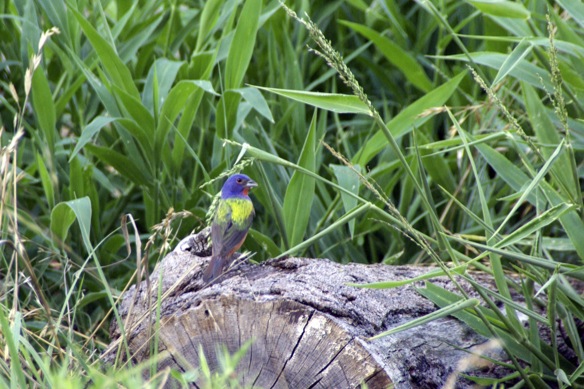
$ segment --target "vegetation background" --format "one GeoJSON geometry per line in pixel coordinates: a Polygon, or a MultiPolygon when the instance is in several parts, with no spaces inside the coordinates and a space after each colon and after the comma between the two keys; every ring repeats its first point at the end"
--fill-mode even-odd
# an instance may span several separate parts
{"type": "MultiPolygon", "coordinates": [[[[434,263],[471,281],[470,268],[493,273],[499,291],[476,290],[491,304],[483,308],[465,305],[455,315],[481,333],[501,339],[515,373],[499,381],[478,381],[486,385],[582,387],[584,368],[582,283],[584,251],[583,190],[584,176],[584,6],[581,1],[385,0],[287,1],[286,5],[304,19],[304,24],[289,15],[278,0],[68,0],[4,0],[0,26],[0,114],[2,122],[0,160],[0,386],[109,387],[115,384],[154,386],[170,374],[185,382],[203,374],[210,386],[232,385],[228,369],[222,374],[166,372],[144,383],[137,367],[126,367],[105,373],[98,356],[108,342],[108,327],[115,301],[125,287],[136,282],[137,265],[151,267],[184,236],[205,226],[208,210],[227,172],[242,169],[261,185],[253,194],[257,216],[245,246],[259,261],[285,254],[325,257],[341,262],[402,264],[434,263]],[[511,299],[512,288],[525,297],[525,307],[511,299]],[[553,341],[543,342],[537,328],[546,328],[553,341]],[[560,354],[558,342],[569,345],[560,354]]],[[[444,308],[469,297],[450,294],[429,284],[423,293],[444,308]]]]}

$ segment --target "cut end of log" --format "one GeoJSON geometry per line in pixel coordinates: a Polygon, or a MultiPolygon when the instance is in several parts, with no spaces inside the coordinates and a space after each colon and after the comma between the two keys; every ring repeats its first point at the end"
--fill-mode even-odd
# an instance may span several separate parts
{"type": "MultiPolygon", "coordinates": [[[[114,320],[111,330],[113,341],[102,359],[112,362],[119,356],[137,363],[150,358],[156,341],[159,360],[158,369],[173,368],[185,373],[199,368],[202,353],[212,371],[220,371],[221,348],[233,355],[246,345],[245,353],[237,365],[236,374],[242,386],[264,388],[358,388],[364,383],[370,388],[420,388],[441,387],[455,370],[458,362],[469,355],[465,350],[484,343],[486,339],[478,335],[454,318],[443,318],[413,329],[372,341],[365,339],[436,310],[435,305],[425,299],[411,286],[383,290],[356,288],[347,284],[407,279],[426,273],[428,268],[354,264],[342,265],[326,260],[295,258],[272,260],[260,265],[241,263],[231,269],[210,286],[203,283],[201,277],[209,258],[195,255],[208,252],[200,249],[195,253],[185,239],[176,250],[160,262],[147,283],[143,282],[126,293],[119,308],[125,328],[125,342],[121,341],[120,326],[114,320]],[[161,303],[157,305],[160,279],[161,303]]],[[[447,289],[452,287],[447,279],[441,278],[432,281],[447,289]]],[[[471,387],[472,383],[459,381],[456,387],[471,387]]],[[[199,387],[203,382],[195,381],[193,387],[199,387]]]]}
{"type": "MultiPolygon", "coordinates": [[[[161,349],[167,351],[158,368],[173,367],[185,372],[193,369],[192,361],[200,361],[202,351],[212,372],[220,370],[219,345],[223,345],[230,354],[234,354],[250,341],[247,351],[238,364],[237,375],[242,387],[279,388],[354,388],[365,382],[370,388],[391,386],[391,380],[375,360],[361,340],[352,336],[344,329],[328,317],[312,309],[292,301],[279,300],[258,302],[250,300],[243,300],[231,295],[203,302],[183,313],[169,317],[159,335],[161,349]]],[[[144,335],[142,339],[136,339],[136,344],[148,342],[144,335]]],[[[148,357],[146,352],[137,359],[148,357]]]]}

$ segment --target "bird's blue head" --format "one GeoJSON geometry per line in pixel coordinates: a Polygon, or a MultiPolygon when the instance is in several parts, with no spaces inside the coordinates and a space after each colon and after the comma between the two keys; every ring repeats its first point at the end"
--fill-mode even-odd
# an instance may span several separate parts
{"type": "Polygon", "coordinates": [[[222,188],[221,195],[223,199],[227,198],[238,197],[248,197],[249,189],[258,186],[257,183],[244,174],[236,174],[229,177],[224,184],[222,188]]]}

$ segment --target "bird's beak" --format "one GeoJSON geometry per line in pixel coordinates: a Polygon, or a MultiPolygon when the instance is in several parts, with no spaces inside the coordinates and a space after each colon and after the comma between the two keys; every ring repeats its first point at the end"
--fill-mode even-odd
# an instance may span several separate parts
{"type": "Polygon", "coordinates": [[[245,185],[246,188],[249,188],[258,187],[258,184],[254,181],[250,179],[245,185]]]}

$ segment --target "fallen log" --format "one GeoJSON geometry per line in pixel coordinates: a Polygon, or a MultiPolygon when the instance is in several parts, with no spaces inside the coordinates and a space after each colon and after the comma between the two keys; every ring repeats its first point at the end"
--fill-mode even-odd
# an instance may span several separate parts
{"type": "MultiPolygon", "coordinates": [[[[364,383],[370,388],[435,388],[443,386],[450,374],[455,374],[459,363],[469,357],[469,351],[487,341],[457,319],[445,317],[412,329],[371,341],[367,339],[377,334],[435,311],[437,307],[418,293],[414,285],[388,289],[361,289],[346,284],[409,279],[429,272],[429,267],[350,264],[342,265],[325,259],[288,258],[273,260],[257,265],[241,261],[210,285],[205,285],[200,277],[209,260],[205,234],[201,233],[185,239],[157,265],[149,280],[129,289],[124,295],[119,310],[125,330],[124,344],[118,322],[113,319],[110,332],[113,341],[102,357],[111,363],[118,354],[122,360],[131,359],[135,364],[150,357],[156,339],[159,356],[158,371],[169,367],[185,372],[198,368],[202,351],[211,370],[219,370],[218,347],[223,344],[230,353],[234,353],[251,340],[244,356],[237,366],[237,376],[243,387],[276,388],[356,388],[364,383]]],[[[476,373],[491,377],[501,376],[508,372],[497,366],[476,373]]],[[[435,284],[449,290],[455,290],[452,284],[445,276],[431,280],[435,284]]],[[[456,386],[462,388],[474,386],[471,381],[459,379],[456,386]]],[[[492,357],[502,358],[500,350],[494,350],[492,357]]],[[[201,387],[201,381],[194,381],[191,387],[201,387]]]]}

